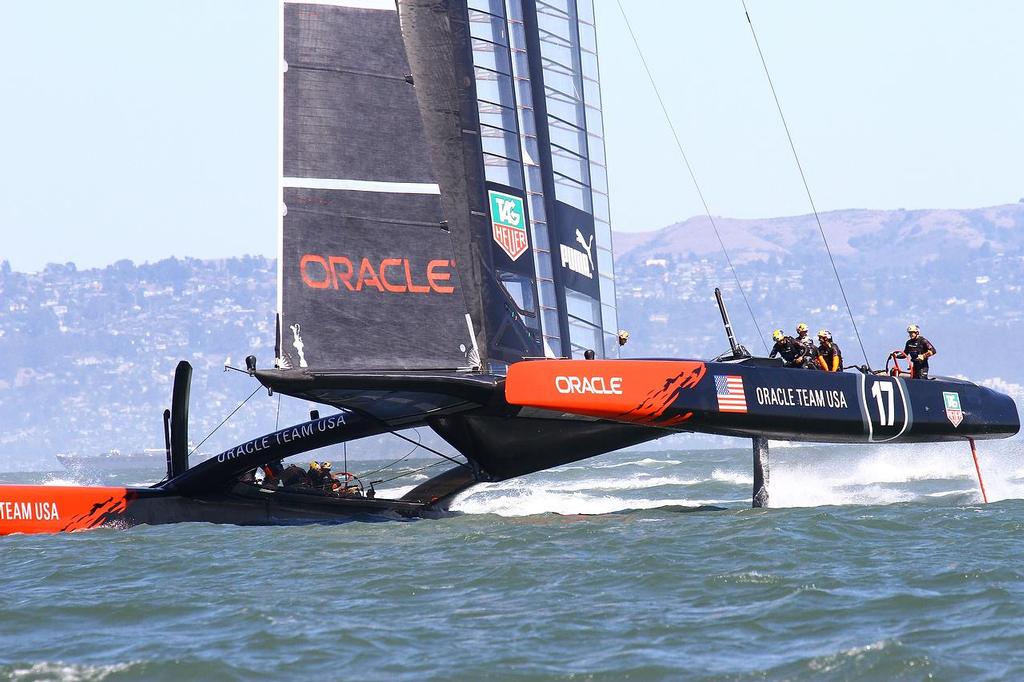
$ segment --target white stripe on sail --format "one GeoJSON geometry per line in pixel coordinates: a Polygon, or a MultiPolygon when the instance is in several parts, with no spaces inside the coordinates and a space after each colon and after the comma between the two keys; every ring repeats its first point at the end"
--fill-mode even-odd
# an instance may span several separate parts
{"type": "Polygon", "coordinates": [[[283,187],[294,188],[339,190],[373,192],[411,194],[440,194],[439,184],[433,183],[408,183],[343,179],[283,177],[282,182],[283,187]]]}
{"type": "Polygon", "coordinates": [[[293,4],[324,5],[350,8],[397,11],[396,0],[283,0],[288,3],[293,4]]]}

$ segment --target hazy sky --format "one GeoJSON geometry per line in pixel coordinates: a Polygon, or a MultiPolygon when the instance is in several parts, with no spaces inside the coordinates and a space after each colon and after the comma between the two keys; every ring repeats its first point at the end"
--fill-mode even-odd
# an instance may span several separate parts
{"type": "MultiPolygon", "coordinates": [[[[109,1],[5,4],[0,54],[2,218],[0,256],[19,270],[35,270],[52,261],[97,267],[121,258],[152,261],[169,255],[207,257],[276,252],[276,147],[277,9],[273,0],[228,0],[170,3],[109,1]]],[[[990,0],[982,3],[789,0],[747,0],[819,208],[973,207],[1018,201],[1024,194],[1024,3],[990,0]]],[[[803,214],[809,210],[739,0],[665,1],[623,0],[714,214],[743,217],[803,214]]],[[[651,230],[702,212],[614,0],[597,0],[613,220],[615,230],[651,230]]]]}

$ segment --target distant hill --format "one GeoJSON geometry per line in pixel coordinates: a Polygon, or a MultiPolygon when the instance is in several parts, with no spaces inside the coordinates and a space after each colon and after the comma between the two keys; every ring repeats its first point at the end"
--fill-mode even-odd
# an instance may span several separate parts
{"type": "MultiPolygon", "coordinates": [[[[59,450],[84,454],[162,446],[162,410],[168,405],[173,368],[179,359],[189,359],[195,367],[192,407],[192,434],[197,443],[256,388],[248,377],[221,369],[227,360],[241,366],[245,354],[255,353],[263,367],[272,362],[276,284],[276,261],[259,256],[219,260],[171,259],[139,265],[123,260],[101,269],[79,270],[72,264],[51,265],[39,273],[14,273],[5,261],[0,270],[0,468],[48,460],[59,450]]],[[[973,210],[897,211],[836,210],[822,215],[871,362],[878,367],[888,351],[903,344],[907,321],[917,321],[939,349],[933,372],[966,375],[1014,393],[1023,404],[1024,370],[1015,352],[1024,327],[1024,203],[973,210]]],[[[632,332],[626,356],[713,357],[728,347],[711,294],[715,286],[723,287],[740,340],[756,351],[765,351],[705,216],[641,234],[615,233],[619,324],[632,332]]],[[[798,321],[832,329],[850,363],[863,361],[812,216],[759,220],[717,219],[765,340],[775,325],[791,331],[798,321]]],[[[214,452],[273,427],[302,419],[309,405],[296,400],[279,400],[257,390],[248,404],[202,448],[214,452]]]]}
{"type": "MultiPolygon", "coordinates": [[[[915,264],[940,258],[951,249],[992,252],[1019,250],[1024,239],[1024,206],[1023,202],[981,209],[877,210],[853,209],[825,212],[820,215],[833,255],[887,265],[904,263],[912,245],[915,264]]],[[[735,264],[782,258],[790,254],[824,251],[814,215],[808,215],[766,219],[740,219],[716,217],[715,222],[735,264]]],[[[716,257],[721,251],[707,216],[700,216],[650,232],[614,233],[614,243],[617,262],[644,260],[651,257],[716,257]]]]}

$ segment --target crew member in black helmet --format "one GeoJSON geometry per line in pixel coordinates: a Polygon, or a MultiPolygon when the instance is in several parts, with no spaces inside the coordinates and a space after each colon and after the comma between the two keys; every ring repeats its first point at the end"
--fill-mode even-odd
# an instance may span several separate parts
{"type": "Polygon", "coordinates": [[[768,357],[773,358],[777,355],[781,355],[786,367],[803,368],[806,358],[806,349],[798,342],[793,337],[785,335],[781,329],[776,329],[773,333],[772,339],[776,342],[768,357]]]}
{"type": "Polygon", "coordinates": [[[936,349],[925,337],[921,336],[919,326],[911,323],[907,328],[909,338],[902,353],[897,351],[895,357],[904,358],[909,357],[911,361],[911,378],[928,379],[929,368],[928,359],[937,353],[936,349]]]}

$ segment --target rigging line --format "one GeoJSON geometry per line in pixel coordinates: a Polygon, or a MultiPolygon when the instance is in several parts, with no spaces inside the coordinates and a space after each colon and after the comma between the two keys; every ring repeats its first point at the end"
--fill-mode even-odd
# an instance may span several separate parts
{"type": "MultiPolygon", "coordinates": [[[[375,470],[370,471],[363,474],[364,477],[368,477],[379,472],[383,471],[400,463],[408,458],[416,451],[420,444],[418,441],[408,452],[398,459],[375,470]]],[[[417,429],[413,429],[419,439],[420,435],[417,429]]]]}
{"type": "Polygon", "coordinates": [[[279,422],[282,394],[278,392],[278,398],[276,411],[275,426],[275,431],[279,429],[279,422]]]}
{"type": "Polygon", "coordinates": [[[728,252],[694,172],[682,145],[666,106],[631,26],[621,1],[617,0],[619,8],[633,42],[669,127],[677,147],[686,167],[718,241],[749,313],[757,331],[760,340],[767,354],[768,347],[758,322],[728,252]]]}
{"type": "Polygon", "coordinates": [[[259,386],[226,417],[205,437],[189,453],[189,457],[194,453],[211,437],[242,407],[263,387],[259,386]]]}
{"type": "Polygon", "coordinates": [[[745,0],[741,0],[746,17],[765,73],[792,152],[827,253],[861,350],[869,371],[872,369],[846,293],[816,207],[787,122],[783,113],[782,107],[771,77],[745,0]]]}
{"type": "Polygon", "coordinates": [[[416,469],[410,470],[389,478],[378,481],[375,483],[384,483],[407,477],[411,475],[443,464],[443,462],[438,461],[416,469]]]}
{"type": "Polygon", "coordinates": [[[395,431],[389,431],[394,435],[410,443],[413,443],[424,449],[445,459],[459,466],[465,467],[472,470],[472,468],[466,463],[461,462],[430,447],[421,443],[417,443],[411,439],[395,431]]]}

